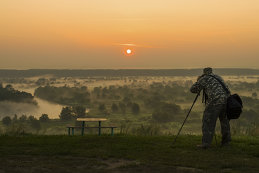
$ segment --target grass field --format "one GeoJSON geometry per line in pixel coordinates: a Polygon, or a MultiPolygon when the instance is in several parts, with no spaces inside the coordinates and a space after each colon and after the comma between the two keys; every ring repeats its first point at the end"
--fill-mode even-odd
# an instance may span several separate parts
{"type": "Polygon", "coordinates": [[[94,135],[80,136],[60,136],[29,135],[27,136],[0,136],[0,172],[80,172],[259,172],[259,137],[234,137],[231,146],[221,148],[214,142],[212,148],[205,150],[197,149],[195,145],[200,144],[201,136],[181,136],[178,140],[176,144],[172,147],[173,136],[98,136],[94,135]]]}

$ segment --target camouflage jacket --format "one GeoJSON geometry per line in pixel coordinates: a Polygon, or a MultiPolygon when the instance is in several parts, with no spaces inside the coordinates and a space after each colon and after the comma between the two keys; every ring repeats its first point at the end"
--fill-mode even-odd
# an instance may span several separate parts
{"type": "MultiPolygon", "coordinates": [[[[202,90],[204,90],[204,91],[207,95],[208,96],[207,105],[211,104],[215,105],[222,104],[226,104],[227,97],[229,96],[229,95],[222,86],[215,78],[208,75],[204,75],[200,77],[199,77],[197,82],[193,84],[190,90],[193,93],[198,93],[202,90]]],[[[214,76],[223,82],[227,88],[228,88],[221,77],[212,73],[210,75],[214,76]]]]}

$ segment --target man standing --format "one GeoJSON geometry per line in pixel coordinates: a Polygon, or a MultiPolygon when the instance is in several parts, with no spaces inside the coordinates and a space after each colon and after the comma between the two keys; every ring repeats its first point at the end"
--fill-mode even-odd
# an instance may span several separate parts
{"type": "Polygon", "coordinates": [[[223,80],[220,76],[213,74],[212,69],[213,68],[208,67],[203,70],[203,75],[198,77],[197,82],[191,87],[190,91],[193,93],[200,93],[202,89],[206,97],[205,101],[206,107],[204,113],[202,123],[203,121],[202,130],[202,145],[197,146],[204,149],[210,147],[215,131],[215,130],[216,123],[218,116],[221,124],[221,130],[222,138],[221,145],[223,146],[228,144],[231,140],[230,128],[229,121],[226,115],[226,110],[227,98],[229,95],[225,90],[221,83],[217,80],[219,80],[227,87],[223,80]]]}

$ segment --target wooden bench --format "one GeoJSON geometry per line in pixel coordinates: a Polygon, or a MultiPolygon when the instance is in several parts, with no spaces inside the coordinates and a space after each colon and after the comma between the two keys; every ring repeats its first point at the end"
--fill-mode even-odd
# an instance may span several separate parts
{"type": "MultiPolygon", "coordinates": [[[[113,137],[114,133],[114,128],[118,128],[114,126],[103,126],[101,127],[84,127],[84,129],[100,129],[98,128],[105,129],[109,129],[110,127],[111,131],[111,134],[113,137]]],[[[72,135],[70,134],[74,135],[74,129],[82,129],[82,127],[78,126],[70,126],[66,127],[68,128],[68,135],[72,135]]],[[[98,134],[101,135],[101,133],[98,134]]]]}
{"type": "Polygon", "coordinates": [[[101,126],[101,122],[108,120],[105,118],[77,118],[77,122],[78,121],[82,122],[82,126],[70,126],[66,127],[68,128],[68,135],[71,135],[71,131],[72,131],[72,135],[74,135],[74,129],[81,129],[81,134],[83,137],[84,133],[85,128],[86,129],[90,129],[95,128],[99,129],[98,133],[100,137],[101,133],[101,129],[103,128],[107,128],[105,129],[110,128],[111,130],[111,134],[113,137],[114,133],[114,128],[118,128],[114,126],[101,126]],[[98,122],[98,127],[87,127],[85,126],[85,122],[98,122]]]}

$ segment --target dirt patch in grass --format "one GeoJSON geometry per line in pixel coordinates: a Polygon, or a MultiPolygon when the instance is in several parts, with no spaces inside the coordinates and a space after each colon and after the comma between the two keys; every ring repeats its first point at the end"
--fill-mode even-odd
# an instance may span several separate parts
{"type": "Polygon", "coordinates": [[[109,159],[102,162],[103,163],[106,165],[106,169],[110,169],[108,170],[120,168],[129,167],[139,166],[140,164],[140,162],[130,160],[120,159],[109,159]]]}

